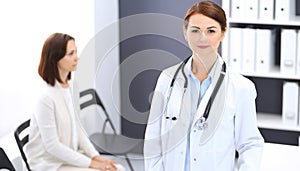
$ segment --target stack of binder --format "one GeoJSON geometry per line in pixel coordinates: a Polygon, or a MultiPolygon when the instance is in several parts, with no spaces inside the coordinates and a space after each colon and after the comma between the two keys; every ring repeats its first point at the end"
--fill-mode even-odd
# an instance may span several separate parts
{"type": "Polygon", "coordinates": [[[270,72],[275,65],[275,56],[274,58],[275,50],[275,34],[272,30],[268,29],[256,29],[256,69],[255,67],[256,72],[261,73],[266,73],[270,72]]]}
{"type": "Polygon", "coordinates": [[[245,17],[250,20],[257,20],[258,18],[258,0],[247,0],[243,3],[245,3],[245,17]]]}
{"type": "Polygon", "coordinates": [[[255,29],[250,28],[246,28],[242,30],[242,37],[243,35],[242,44],[242,72],[248,72],[250,73],[255,71],[256,45],[256,33],[255,29]]]}
{"type": "Polygon", "coordinates": [[[275,65],[275,59],[274,55],[275,49],[275,35],[273,31],[269,29],[264,29],[242,28],[236,28],[232,27],[229,31],[229,56],[230,60],[229,65],[237,71],[239,72],[248,73],[256,72],[259,73],[266,73],[271,72],[275,65]]]}
{"type": "Polygon", "coordinates": [[[295,11],[295,4],[296,4],[295,0],[275,0],[276,5],[275,6],[275,20],[282,21],[287,21],[291,20],[296,16],[295,11]]]}
{"type": "Polygon", "coordinates": [[[300,103],[299,96],[299,87],[298,83],[294,82],[285,82],[283,85],[283,90],[282,109],[282,119],[283,123],[292,126],[298,126],[300,122],[300,117],[299,107],[300,103]]]}
{"type": "Polygon", "coordinates": [[[231,0],[231,18],[234,19],[243,19],[244,15],[244,10],[245,12],[244,7],[245,1],[243,0],[231,0]]]}
{"type": "Polygon", "coordinates": [[[234,69],[239,72],[242,67],[241,65],[242,55],[242,46],[243,48],[242,39],[242,30],[244,29],[238,28],[230,28],[229,33],[230,36],[229,41],[229,65],[234,69]]]}
{"type": "Polygon", "coordinates": [[[296,30],[292,29],[282,29],[281,34],[281,42],[280,65],[280,72],[283,74],[288,74],[295,75],[296,73],[297,45],[297,34],[296,30]]]}
{"type": "Polygon", "coordinates": [[[259,0],[259,20],[268,21],[269,21],[274,19],[273,13],[274,15],[274,6],[275,8],[274,0],[259,0]]]}
{"type": "Polygon", "coordinates": [[[249,20],[271,21],[273,20],[284,21],[288,21],[293,19],[296,15],[296,0],[242,0],[231,0],[231,18],[237,20],[242,20],[246,18],[249,20]]]}

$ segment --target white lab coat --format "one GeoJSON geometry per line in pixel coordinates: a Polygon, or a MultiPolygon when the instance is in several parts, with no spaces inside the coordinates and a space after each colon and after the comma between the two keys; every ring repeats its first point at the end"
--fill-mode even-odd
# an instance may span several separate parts
{"type": "MultiPolygon", "coordinates": [[[[190,171],[233,171],[235,166],[235,150],[239,152],[238,165],[239,171],[259,171],[260,163],[264,141],[256,125],[256,108],[255,104],[256,92],[254,84],[243,76],[232,71],[227,67],[226,75],[212,106],[208,120],[208,128],[203,131],[199,130],[194,127],[195,123],[203,113],[214,86],[215,86],[221,71],[222,59],[218,56],[216,71],[213,76],[211,84],[201,101],[196,113],[192,121],[191,129],[189,129],[190,121],[191,109],[198,106],[195,104],[191,104],[191,93],[193,93],[189,84],[183,97],[182,98],[184,79],[183,74],[179,71],[167,109],[167,111],[164,115],[163,112],[168,94],[169,86],[175,72],[179,65],[173,66],[163,71],[158,79],[153,98],[149,117],[145,135],[144,154],[146,171],[184,171],[186,152],[187,134],[190,133],[190,171]],[[166,115],[171,117],[175,116],[178,120],[165,119],[166,115]],[[182,106],[180,111],[181,101],[182,106]]],[[[188,73],[186,64],[184,73],[188,73]]]]}

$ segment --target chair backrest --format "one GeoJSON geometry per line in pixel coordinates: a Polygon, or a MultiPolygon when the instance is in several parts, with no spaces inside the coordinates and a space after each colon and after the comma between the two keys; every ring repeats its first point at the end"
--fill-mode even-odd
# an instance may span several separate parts
{"type": "Polygon", "coordinates": [[[11,171],[15,171],[15,169],[13,165],[5,152],[4,149],[3,150],[0,146],[0,170],[3,169],[7,169],[11,171]]]}
{"type": "Polygon", "coordinates": [[[87,100],[87,101],[80,104],[80,108],[81,110],[91,105],[99,105],[103,110],[106,117],[106,119],[103,126],[103,130],[104,130],[107,122],[109,123],[114,133],[115,134],[116,134],[116,130],[104,106],[97,93],[95,89],[88,89],[81,92],[80,93],[80,98],[85,97],[83,96],[91,95],[91,99],[87,100]]]}
{"type": "Polygon", "coordinates": [[[25,154],[23,149],[24,145],[28,142],[29,138],[29,134],[26,135],[22,137],[21,138],[21,134],[24,130],[25,133],[26,128],[29,128],[30,123],[30,119],[28,119],[28,120],[24,122],[20,125],[17,128],[14,133],[15,138],[19,149],[23,160],[26,165],[26,168],[30,171],[31,171],[30,167],[28,163],[27,158],[25,154]]]}

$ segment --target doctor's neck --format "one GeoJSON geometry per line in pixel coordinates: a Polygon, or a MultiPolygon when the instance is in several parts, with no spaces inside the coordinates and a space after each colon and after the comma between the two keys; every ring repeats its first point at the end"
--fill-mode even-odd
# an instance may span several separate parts
{"type": "Polygon", "coordinates": [[[203,77],[205,79],[208,75],[217,59],[217,54],[215,54],[208,56],[201,56],[195,53],[194,53],[192,57],[192,71],[195,76],[201,81],[202,81],[203,77]]]}

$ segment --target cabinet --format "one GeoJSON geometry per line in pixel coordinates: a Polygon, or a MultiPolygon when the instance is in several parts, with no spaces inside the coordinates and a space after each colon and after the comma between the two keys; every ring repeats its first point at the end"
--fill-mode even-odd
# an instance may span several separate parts
{"type": "MultiPolygon", "coordinates": [[[[266,141],[269,142],[294,145],[299,145],[300,130],[299,119],[300,107],[298,102],[297,125],[288,124],[283,121],[282,107],[283,101],[283,85],[287,82],[293,82],[299,85],[300,80],[300,16],[296,15],[296,3],[300,3],[298,0],[236,0],[222,0],[222,6],[227,15],[228,25],[227,35],[222,43],[222,55],[231,67],[235,67],[239,72],[254,82],[257,90],[257,97],[256,101],[257,109],[257,118],[258,126],[266,141]],[[280,67],[282,66],[282,44],[283,40],[281,31],[286,30],[294,30],[297,35],[295,39],[296,46],[295,47],[295,73],[284,73],[280,67]],[[266,61],[272,65],[260,64],[259,53],[256,52],[257,48],[265,48],[269,51],[266,61]],[[253,41],[254,45],[249,44],[250,40],[246,40],[249,36],[251,32],[246,33],[247,35],[243,37],[243,30],[253,30],[256,36],[253,41]],[[253,69],[248,66],[242,58],[251,53],[252,50],[252,57],[248,59],[252,61],[253,69]],[[260,30],[268,30],[271,36],[265,37],[268,32],[260,34],[256,33],[260,30]],[[288,14],[281,15],[277,14],[284,9],[288,14]],[[284,8],[276,9],[284,2],[288,4],[283,4],[284,8]],[[271,10],[270,14],[264,14],[266,9],[271,10]],[[232,39],[240,41],[234,44],[232,39]],[[259,44],[258,39],[262,39],[263,42],[259,44]],[[272,47],[268,49],[269,41],[272,47]],[[267,5],[268,8],[259,9],[267,5]],[[274,3],[272,4],[262,4],[264,3],[274,3]],[[240,50],[245,48],[246,51],[240,50]],[[296,65],[299,65],[297,69],[296,65]],[[253,53],[253,48],[255,49],[253,53]]],[[[288,44],[288,52],[290,49],[292,44],[288,44]]],[[[288,40],[292,43],[293,40],[288,40]]]]}

